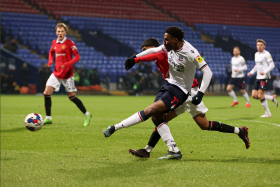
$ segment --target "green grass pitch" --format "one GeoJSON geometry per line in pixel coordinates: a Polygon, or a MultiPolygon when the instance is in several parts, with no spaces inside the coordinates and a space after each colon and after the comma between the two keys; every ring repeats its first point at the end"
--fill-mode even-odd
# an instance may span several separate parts
{"type": "Polygon", "coordinates": [[[84,128],[83,123],[84,118],[82,114],[74,104],[70,102],[67,96],[52,96],[52,108],[53,124],[44,126],[39,132],[29,132],[24,125],[24,120],[27,114],[34,112],[40,113],[45,118],[44,101],[43,96],[9,96],[1,95],[1,186],[5,187],[10,186],[47,186],[161,186],[267,186],[280,186],[280,107],[278,108],[269,100],[269,106],[273,116],[267,120],[259,117],[264,111],[260,102],[251,98],[252,105],[250,109],[245,108],[245,98],[238,97],[240,104],[233,108],[229,107],[232,102],[230,97],[215,97],[205,96],[203,100],[208,109],[207,116],[208,120],[215,120],[239,127],[246,125],[249,129],[249,135],[252,146],[247,150],[243,142],[237,135],[217,132],[202,131],[194,122],[188,113],[184,113],[169,123],[172,134],[183,155],[182,160],[157,160],[157,158],[166,154],[168,150],[162,139],[153,151],[150,159],[141,159],[133,156],[128,153],[129,148],[136,149],[145,147],[154,128],[151,120],[117,132],[109,138],[104,138],[102,131],[108,126],[119,122],[138,111],[142,110],[153,102],[154,97],[135,97],[79,96],[88,110],[94,114],[90,126],[84,128]]]}

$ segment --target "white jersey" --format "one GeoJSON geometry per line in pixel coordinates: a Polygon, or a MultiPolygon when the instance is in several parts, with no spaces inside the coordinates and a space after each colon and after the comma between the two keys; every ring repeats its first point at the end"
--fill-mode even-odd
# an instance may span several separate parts
{"type": "Polygon", "coordinates": [[[271,76],[270,71],[275,67],[273,61],[273,60],[269,52],[265,50],[264,51],[260,53],[261,52],[256,52],[255,55],[255,66],[251,71],[250,73],[252,74],[256,72],[257,70],[257,75],[256,79],[266,79],[271,78],[271,76]],[[264,72],[266,74],[262,75],[260,74],[260,72],[264,72]]]}
{"type": "MultiPolygon", "coordinates": [[[[189,43],[185,41],[184,40],[184,44],[182,48],[178,50],[174,51],[172,50],[168,52],[169,74],[169,78],[166,79],[168,82],[177,86],[184,92],[187,94],[191,90],[193,82],[194,77],[196,72],[196,67],[200,70],[207,66],[206,62],[204,60],[200,55],[198,51],[189,43]]],[[[163,51],[167,51],[164,45],[161,45],[163,51]]]]}
{"type": "Polygon", "coordinates": [[[245,60],[242,56],[238,55],[240,56],[234,57],[236,56],[232,57],[231,61],[232,69],[232,78],[243,78],[245,76],[243,71],[247,70],[247,66],[245,62],[245,60]],[[239,70],[237,72],[233,71],[235,70],[239,70]]]}

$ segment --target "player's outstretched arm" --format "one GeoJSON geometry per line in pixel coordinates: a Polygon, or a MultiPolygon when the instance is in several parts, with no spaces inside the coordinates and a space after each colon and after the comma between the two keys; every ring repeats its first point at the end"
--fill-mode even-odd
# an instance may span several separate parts
{"type": "Polygon", "coordinates": [[[163,52],[167,52],[163,50],[164,46],[162,44],[161,46],[148,49],[136,55],[136,57],[140,57],[151,54],[156,53],[163,52]]]}
{"type": "Polygon", "coordinates": [[[131,57],[125,61],[125,69],[128,70],[132,68],[135,64],[136,63],[142,62],[145,61],[147,61],[145,62],[150,61],[159,60],[161,57],[159,53],[153,53],[155,54],[151,54],[140,57],[132,58],[131,57]]]}
{"type": "Polygon", "coordinates": [[[199,103],[201,102],[205,92],[209,85],[212,78],[212,72],[208,65],[206,64],[205,66],[200,69],[200,70],[203,74],[203,77],[200,88],[196,95],[192,98],[192,103],[195,105],[201,104],[199,103]]]}

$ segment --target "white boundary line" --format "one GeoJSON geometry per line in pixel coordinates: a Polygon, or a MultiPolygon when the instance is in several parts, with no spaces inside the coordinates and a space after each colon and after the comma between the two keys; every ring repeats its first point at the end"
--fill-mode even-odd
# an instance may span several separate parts
{"type": "MultiPolygon", "coordinates": [[[[280,124],[273,123],[260,121],[252,120],[239,119],[237,120],[243,121],[254,122],[259,123],[263,123],[272,125],[280,127],[280,124]]],[[[222,119],[229,120],[229,118],[219,118],[217,119],[222,119]]]]}

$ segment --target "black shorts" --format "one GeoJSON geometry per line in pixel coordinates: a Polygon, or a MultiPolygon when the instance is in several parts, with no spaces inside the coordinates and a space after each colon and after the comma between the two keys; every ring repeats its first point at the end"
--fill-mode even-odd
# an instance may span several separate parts
{"type": "Polygon", "coordinates": [[[267,79],[256,79],[256,81],[254,83],[252,90],[259,90],[260,89],[265,91],[266,89],[267,79]]]}
{"type": "Polygon", "coordinates": [[[245,82],[244,77],[242,78],[232,78],[230,79],[228,84],[231,85],[233,85],[241,89],[244,89],[245,87],[245,82]]]}
{"type": "Polygon", "coordinates": [[[171,110],[173,110],[178,107],[187,100],[189,94],[184,93],[180,88],[175,85],[166,82],[161,88],[158,92],[156,97],[154,101],[155,102],[161,99],[168,109],[168,110],[164,112],[168,112],[171,110]]]}

